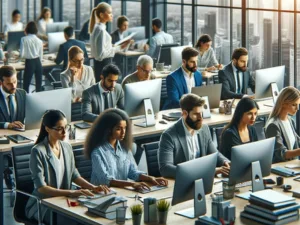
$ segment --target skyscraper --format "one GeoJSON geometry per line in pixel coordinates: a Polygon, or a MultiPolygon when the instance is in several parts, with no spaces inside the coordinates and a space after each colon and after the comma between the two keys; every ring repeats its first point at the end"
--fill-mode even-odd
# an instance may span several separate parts
{"type": "MultiPolygon", "coordinates": [[[[209,12],[205,13],[204,18],[204,26],[202,30],[202,34],[209,34],[213,40],[215,39],[216,29],[216,12],[210,11],[212,12],[209,12]]],[[[215,45],[215,44],[213,41],[213,49],[215,45]]]]}
{"type": "Polygon", "coordinates": [[[264,19],[263,24],[264,24],[263,33],[264,46],[263,49],[264,49],[263,54],[263,59],[264,59],[263,63],[263,67],[266,68],[272,67],[272,20],[270,19],[264,19]]]}

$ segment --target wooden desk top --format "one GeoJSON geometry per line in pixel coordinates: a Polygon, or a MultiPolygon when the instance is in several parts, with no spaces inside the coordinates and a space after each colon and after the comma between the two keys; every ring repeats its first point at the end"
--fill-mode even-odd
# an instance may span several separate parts
{"type": "MultiPolygon", "coordinates": [[[[132,125],[133,137],[136,138],[140,138],[144,136],[157,135],[161,134],[165,130],[177,121],[168,121],[167,124],[162,124],[158,122],[162,119],[162,114],[170,112],[180,112],[180,109],[173,109],[171,110],[167,110],[159,112],[157,116],[156,125],[154,126],[145,128],[132,125]]],[[[213,126],[226,124],[231,121],[232,115],[219,114],[217,109],[213,109],[211,113],[211,118],[204,119],[203,123],[209,126],[213,126]]],[[[39,128],[34,130],[27,130],[24,132],[20,132],[12,130],[1,130],[0,135],[6,135],[19,134],[27,137],[35,141],[39,132],[39,128]]],[[[84,141],[89,129],[76,129],[76,140],[65,140],[74,146],[84,144],[84,141]]],[[[258,102],[260,109],[258,113],[259,116],[265,116],[271,113],[272,108],[263,105],[272,101],[270,100],[266,101],[258,102]]],[[[11,148],[15,146],[20,145],[10,141],[10,144],[0,144],[0,152],[11,151],[11,148]]],[[[134,124],[142,120],[133,120],[132,123],[134,124]]],[[[76,123],[79,121],[75,122],[76,123]]],[[[73,124],[75,123],[70,123],[73,124]]]]}
{"type": "Polygon", "coordinates": [[[145,54],[145,52],[136,51],[132,51],[131,50],[124,52],[125,51],[120,51],[116,52],[116,54],[124,56],[137,56],[145,54]]]}
{"type": "MultiPolygon", "coordinates": [[[[87,208],[83,206],[72,207],[68,207],[66,200],[66,197],[55,197],[42,200],[42,203],[52,209],[71,216],[74,218],[83,220],[85,224],[105,224],[110,225],[115,224],[115,220],[109,220],[97,216],[87,212],[87,208]]],[[[168,214],[167,224],[190,224],[194,224],[196,219],[190,219],[174,214],[174,212],[188,208],[193,207],[193,201],[192,200],[185,202],[172,206],[168,214]]],[[[258,225],[259,223],[240,217],[240,212],[243,211],[245,205],[248,204],[248,201],[236,197],[232,199],[231,204],[236,205],[236,218],[235,225],[258,225]]],[[[174,180],[169,180],[169,187],[165,189],[151,193],[145,194],[140,194],[140,196],[145,197],[154,197],[158,199],[162,197],[166,197],[168,196],[172,197],[173,193],[174,184],[174,180]]],[[[121,189],[115,188],[117,191],[117,195],[124,196],[133,196],[137,193],[132,191],[121,189]]],[[[209,195],[206,195],[206,201],[207,211],[206,215],[211,217],[211,199],[209,195]]],[[[285,178],[284,183],[293,185],[291,187],[295,187],[300,184],[292,178],[285,178]]],[[[219,184],[214,185],[212,193],[222,191],[222,183],[217,183],[219,184]]],[[[248,186],[246,187],[240,188],[240,192],[246,192],[252,187],[248,186]]],[[[131,198],[127,198],[128,201],[127,204],[130,207],[135,201],[131,198]]],[[[274,191],[283,192],[283,190],[277,186],[273,186],[274,191]]],[[[268,177],[276,181],[276,175],[272,174],[268,177]]],[[[126,220],[126,225],[132,224],[132,220],[126,220]]],[[[288,224],[294,225],[299,224],[299,221],[297,221],[288,224]]],[[[281,164],[276,164],[276,166],[280,165],[283,166],[288,163],[279,163],[281,164]]],[[[130,211],[128,208],[126,214],[130,216],[130,211]]],[[[293,194],[291,193],[283,193],[290,196],[293,194]]],[[[220,180],[220,178],[216,178],[215,181],[220,180]]],[[[300,203],[299,199],[295,200],[300,203]]],[[[171,198],[167,200],[171,201],[171,198]]],[[[142,224],[144,224],[142,218],[142,224]]]]}

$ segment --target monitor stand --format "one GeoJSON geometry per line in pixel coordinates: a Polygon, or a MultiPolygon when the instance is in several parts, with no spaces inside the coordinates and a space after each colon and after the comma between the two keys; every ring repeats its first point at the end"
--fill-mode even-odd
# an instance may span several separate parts
{"type": "Polygon", "coordinates": [[[141,127],[146,127],[155,126],[156,123],[155,118],[155,117],[152,105],[151,99],[147,98],[149,99],[144,99],[143,104],[144,102],[145,116],[145,122],[135,123],[134,125],[141,127]]]}
{"type": "Polygon", "coordinates": [[[205,193],[202,179],[198,179],[200,180],[196,180],[194,185],[195,189],[194,194],[194,207],[175,212],[175,214],[183,216],[192,219],[203,215],[206,214],[206,206],[205,193]]]}
{"type": "Polygon", "coordinates": [[[276,102],[279,94],[279,90],[277,85],[276,82],[274,82],[270,84],[271,91],[273,100],[273,104],[264,104],[265,106],[274,107],[274,105],[276,102]]]}
{"type": "MultiPolygon", "coordinates": [[[[256,162],[252,162],[251,168],[252,186],[252,192],[260,191],[265,189],[264,185],[263,180],[260,163],[259,161],[254,161],[256,162]]],[[[250,197],[251,191],[243,193],[242,193],[235,196],[245,199],[249,199],[250,197]]]]}

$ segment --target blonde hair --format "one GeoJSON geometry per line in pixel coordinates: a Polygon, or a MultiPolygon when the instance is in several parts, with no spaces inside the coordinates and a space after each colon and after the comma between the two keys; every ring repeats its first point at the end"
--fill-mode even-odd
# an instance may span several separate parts
{"type": "Polygon", "coordinates": [[[110,8],[112,7],[107,3],[103,2],[101,3],[100,3],[95,7],[93,9],[91,13],[89,27],[89,33],[91,34],[93,31],[96,21],[96,16],[100,21],[100,13],[104,13],[110,8]]]}
{"type": "Polygon", "coordinates": [[[294,104],[300,97],[300,93],[299,90],[294,87],[290,86],[287,87],[286,87],[281,90],[274,107],[268,119],[268,121],[273,118],[278,118],[282,110],[282,105],[286,103],[294,104]]]}
{"type": "Polygon", "coordinates": [[[68,68],[70,64],[70,60],[74,59],[76,55],[81,53],[84,54],[84,53],[80,47],[76,46],[72,46],[68,51],[68,62],[69,60],[68,64],[68,68]]]}
{"type": "Polygon", "coordinates": [[[40,16],[39,16],[38,20],[43,19],[45,19],[45,16],[46,12],[50,11],[48,12],[52,13],[52,10],[48,7],[44,7],[41,12],[40,16]]]}

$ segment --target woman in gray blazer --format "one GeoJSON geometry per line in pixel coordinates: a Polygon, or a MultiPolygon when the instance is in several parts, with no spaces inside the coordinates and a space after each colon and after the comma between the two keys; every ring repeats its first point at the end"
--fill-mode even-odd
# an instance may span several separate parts
{"type": "Polygon", "coordinates": [[[300,156],[300,138],[295,131],[295,124],[293,120],[290,116],[295,115],[298,110],[299,105],[300,101],[300,94],[299,90],[290,86],[285,88],[281,91],[274,107],[272,111],[266,124],[265,134],[267,138],[276,137],[275,150],[274,148],[273,163],[275,163],[294,159],[300,156]]]}
{"type": "Polygon", "coordinates": [[[74,46],[69,49],[68,54],[68,58],[69,60],[67,69],[63,72],[60,75],[63,88],[72,88],[72,94],[73,102],[81,102],[82,96],[82,92],[86,89],[90,87],[95,84],[95,80],[94,73],[92,67],[83,64],[84,62],[84,53],[81,48],[78,47],[78,46],[74,46]]]}
{"type": "MultiPolygon", "coordinates": [[[[36,144],[32,149],[30,159],[30,169],[35,188],[32,194],[40,199],[58,196],[64,196],[77,197],[81,195],[93,196],[92,191],[97,193],[102,191],[106,192],[110,190],[104,185],[95,186],[83,179],[75,167],[75,163],[71,145],[63,141],[65,139],[68,128],[67,122],[64,114],[58,110],[49,110],[44,115],[42,119],[42,123],[39,135],[37,139],[36,144]],[[71,183],[73,182],[82,187],[82,189],[76,190],[71,190],[71,183]]],[[[38,220],[38,207],[35,199],[31,198],[27,201],[26,210],[26,216],[32,220],[34,218],[38,220]]],[[[50,220],[50,213],[47,213],[47,208],[41,205],[40,218],[43,219],[48,224],[50,220]]]]}

